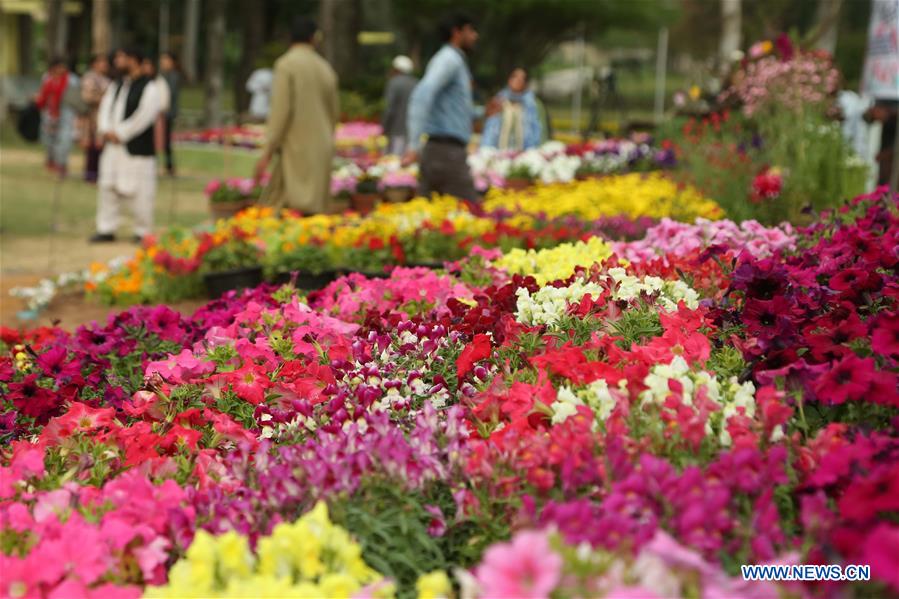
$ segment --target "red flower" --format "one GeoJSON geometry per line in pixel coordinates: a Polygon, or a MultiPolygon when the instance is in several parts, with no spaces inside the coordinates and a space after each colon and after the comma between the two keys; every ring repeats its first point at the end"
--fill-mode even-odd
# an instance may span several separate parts
{"type": "Polygon", "coordinates": [[[754,202],[760,202],[763,200],[774,199],[779,197],[782,191],[783,185],[783,179],[778,168],[770,169],[766,167],[754,178],[751,185],[752,191],[750,199],[754,202]]]}
{"type": "Polygon", "coordinates": [[[490,338],[487,334],[479,333],[473,339],[462,351],[456,361],[457,373],[458,380],[461,380],[473,367],[477,361],[487,358],[491,355],[491,343],[490,338]]]}
{"type": "Polygon", "coordinates": [[[68,412],[51,420],[42,431],[41,436],[42,441],[57,443],[77,431],[92,431],[107,427],[114,421],[115,410],[111,408],[95,409],[81,402],[72,402],[68,412]]]}
{"type": "Polygon", "coordinates": [[[37,384],[38,375],[30,374],[19,383],[8,383],[8,397],[13,403],[18,411],[22,414],[36,419],[38,424],[45,424],[49,419],[61,406],[62,400],[56,393],[37,384]]]}
{"type": "Polygon", "coordinates": [[[871,347],[877,353],[891,358],[894,360],[899,360],[899,314],[886,312],[878,317],[873,327],[871,339],[871,347]]]}
{"type": "Polygon", "coordinates": [[[886,513],[899,510],[899,464],[894,464],[890,467],[881,469],[874,475],[861,480],[854,480],[846,489],[838,501],[838,506],[842,517],[850,520],[865,521],[876,516],[880,513],[886,513]]]}
{"type": "Polygon", "coordinates": [[[859,358],[853,354],[846,356],[836,363],[819,380],[815,386],[815,392],[818,398],[825,403],[832,404],[841,404],[847,401],[857,401],[866,399],[871,386],[878,375],[874,368],[874,361],[869,358],[859,358]]]}
{"type": "Polygon", "coordinates": [[[510,420],[515,420],[527,416],[534,406],[535,389],[530,385],[516,381],[509,389],[505,399],[501,405],[502,412],[508,416],[510,420]]]}
{"type": "Polygon", "coordinates": [[[255,405],[263,403],[265,396],[265,390],[273,385],[266,374],[260,371],[260,367],[252,363],[247,363],[241,368],[237,370],[219,375],[217,377],[229,384],[238,397],[255,405]]]}
{"type": "Polygon", "coordinates": [[[887,582],[894,591],[899,591],[899,526],[886,522],[882,522],[868,535],[861,550],[861,558],[857,563],[870,564],[873,577],[887,582]]]}

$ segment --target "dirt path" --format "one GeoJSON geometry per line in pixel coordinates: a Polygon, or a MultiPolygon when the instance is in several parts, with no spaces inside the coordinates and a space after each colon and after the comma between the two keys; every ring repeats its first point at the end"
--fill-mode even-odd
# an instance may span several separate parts
{"type": "MultiPolygon", "coordinates": [[[[84,270],[94,262],[107,262],[115,258],[133,256],[137,246],[128,241],[130,212],[124,209],[125,225],[120,232],[122,241],[106,244],[89,244],[86,239],[93,233],[97,188],[84,182],[77,175],[82,172],[83,160],[79,151],[70,156],[70,177],[58,188],[55,179],[44,170],[42,152],[36,147],[2,147],[2,182],[0,186],[3,220],[0,232],[0,325],[14,327],[30,327],[60,322],[60,326],[70,330],[94,320],[104,320],[109,313],[119,310],[88,301],[79,293],[58,296],[35,320],[23,321],[17,315],[26,308],[24,300],[8,295],[13,287],[33,287],[43,278],[53,278],[59,274],[84,270]],[[58,192],[62,195],[57,202],[52,195],[58,192]]],[[[204,220],[208,213],[200,182],[204,177],[186,169],[185,175],[176,180],[160,178],[156,215],[157,226],[161,228],[175,222],[191,226],[204,220]]],[[[204,302],[196,301],[174,306],[190,312],[204,302]]]]}
{"type": "MultiPolygon", "coordinates": [[[[88,300],[83,293],[73,292],[57,296],[46,309],[33,320],[22,320],[18,315],[25,307],[24,301],[9,295],[9,290],[17,286],[33,286],[42,278],[33,274],[9,275],[4,273],[0,279],[0,326],[15,328],[33,328],[39,326],[57,325],[66,330],[72,331],[81,325],[95,321],[104,322],[109,314],[122,310],[120,306],[105,306],[95,301],[88,300]]],[[[207,300],[189,300],[169,305],[174,309],[189,316],[207,300]]]]}

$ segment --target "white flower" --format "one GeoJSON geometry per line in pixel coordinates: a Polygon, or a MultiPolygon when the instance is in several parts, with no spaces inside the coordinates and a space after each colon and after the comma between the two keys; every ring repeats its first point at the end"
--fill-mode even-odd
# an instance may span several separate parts
{"type": "Polygon", "coordinates": [[[564,422],[568,417],[577,413],[577,407],[583,405],[583,402],[574,394],[570,388],[566,386],[562,386],[557,393],[557,398],[552,404],[553,415],[551,420],[552,424],[558,424],[564,422]]]}

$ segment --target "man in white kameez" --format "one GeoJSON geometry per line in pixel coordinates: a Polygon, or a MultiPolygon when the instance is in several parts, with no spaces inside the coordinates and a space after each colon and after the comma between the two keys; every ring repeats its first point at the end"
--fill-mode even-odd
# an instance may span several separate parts
{"type": "Polygon", "coordinates": [[[154,206],[157,181],[155,151],[154,126],[160,113],[160,95],[155,82],[143,74],[141,66],[143,55],[130,49],[116,53],[116,68],[125,75],[120,81],[109,86],[101,102],[98,115],[98,136],[105,143],[100,162],[98,185],[98,207],[96,221],[96,233],[91,237],[90,242],[114,242],[119,225],[121,203],[130,202],[134,221],[134,241],[139,242],[152,231],[154,206]]]}

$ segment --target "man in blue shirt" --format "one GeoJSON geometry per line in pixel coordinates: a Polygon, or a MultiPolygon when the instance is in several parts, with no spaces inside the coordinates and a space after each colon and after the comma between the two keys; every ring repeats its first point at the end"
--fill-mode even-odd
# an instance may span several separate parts
{"type": "MultiPolygon", "coordinates": [[[[448,194],[469,201],[476,201],[478,197],[467,163],[467,146],[472,133],[472,121],[476,116],[472,98],[472,85],[465,52],[470,51],[479,37],[471,19],[463,15],[454,15],[445,20],[440,27],[445,44],[431,59],[423,77],[410,96],[407,123],[409,149],[404,156],[404,164],[419,161],[419,194],[425,196],[435,193],[448,194]],[[420,152],[422,134],[427,134],[428,140],[420,152]]],[[[497,106],[491,105],[488,110],[495,111],[497,106]]]]}

